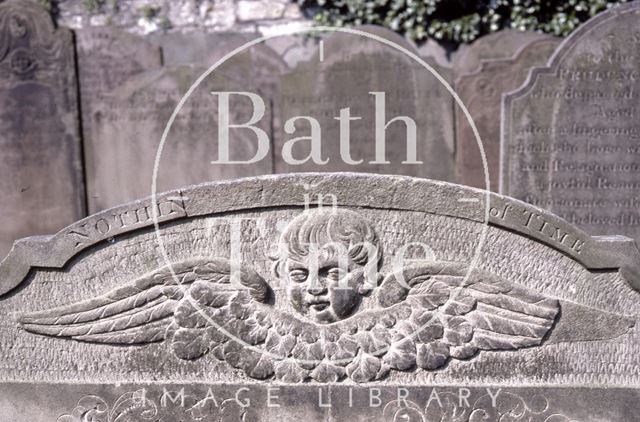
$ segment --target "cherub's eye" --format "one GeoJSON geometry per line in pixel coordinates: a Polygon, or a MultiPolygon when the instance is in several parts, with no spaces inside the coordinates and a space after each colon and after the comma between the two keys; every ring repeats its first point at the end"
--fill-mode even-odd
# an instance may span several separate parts
{"type": "Polygon", "coordinates": [[[344,275],[344,271],[337,267],[332,267],[334,268],[329,269],[327,273],[328,277],[329,278],[336,281],[340,280],[344,275]]]}
{"type": "Polygon", "coordinates": [[[304,282],[308,277],[308,271],[300,269],[296,269],[289,272],[289,276],[292,281],[297,282],[304,282]]]}

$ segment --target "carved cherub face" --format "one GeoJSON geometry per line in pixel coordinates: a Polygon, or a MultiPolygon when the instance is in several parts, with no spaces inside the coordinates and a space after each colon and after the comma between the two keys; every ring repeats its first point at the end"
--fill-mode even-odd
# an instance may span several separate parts
{"type": "Polygon", "coordinates": [[[278,274],[286,281],[288,297],[293,308],[299,313],[317,323],[326,324],[336,322],[354,314],[360,305],[362,296],[371,289],[380,260],[380,252],[377,237],[371,226],[358,214],[352,211],[337,209],[307,211],[291,221],[284,231],[281,237],[279,260],[276,265],[278,274]]]}

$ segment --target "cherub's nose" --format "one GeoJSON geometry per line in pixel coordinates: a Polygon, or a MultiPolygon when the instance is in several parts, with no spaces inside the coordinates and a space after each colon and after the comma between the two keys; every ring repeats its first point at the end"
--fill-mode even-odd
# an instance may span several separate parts
{"type": "Polygon", "coordinates": [[[311,283],[308,288],[307,290],[309,294],[313,295],[318,296],[326,294],[328,290],[327,289],[326,285],[318,281],[314,282],[316,283],[311,283]]]}

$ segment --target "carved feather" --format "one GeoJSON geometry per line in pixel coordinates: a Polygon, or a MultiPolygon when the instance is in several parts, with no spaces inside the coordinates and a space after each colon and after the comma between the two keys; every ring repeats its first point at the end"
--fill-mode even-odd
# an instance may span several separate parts
{"type": "MultiPolygon", "coordinates": [[[[238,288],[230,285],[231,273],[231,263],[225,258],[195,258],[179,262],[171,266],[167,266],[146,274],[126,285],[115,289],[100,297],[52,309],[19,315],[18,321],[22,328],[33,333],[56,337],[65,337],[88,342],[122,344],[142,344],[165,340],[173,332],[170,327],[176,324],[175,316],[182,303],[190,306],[190,301],[201,302],[208,300],[207,304],[216,302],[216,297],[220,298],[224,304],[229,304],[233,297],[228,294],[238,288]]],[[[269,291],[267,284],[258,274],[248,268],[240,268],[240,282],[251,298],[262,301],[267,299],[269,291]]],[[[189,317],[193,319],[200,316],[196,309],[189,317]]],[[[191,325],[185,319],[185,325],[191,325]]]]}
{"type": "Polygon", "coordinates": [[[463,263],[433,262],[409,266],[400,273],[392,274],[385,279],[380,289],[379,302],[383,307],[391,307],[403,301],[409,301],[414,309],[412,320],[425,331],[424,321],[431,319],[444,322],[445,329],[441,339],[434,335],[420,335],[421,328],[416,328],[417,334],[416,338],[422,342],[438,342],[441,355],[447,347],[452,357],[468,358],[480,350],[508,350],[540,345],[553,327],[560,308],[558,300],[549,298],[509,282],[489,273],[475,269],[470,272],[463,263]],[[426,319],[421,310],[436,311],[426,319]]]}

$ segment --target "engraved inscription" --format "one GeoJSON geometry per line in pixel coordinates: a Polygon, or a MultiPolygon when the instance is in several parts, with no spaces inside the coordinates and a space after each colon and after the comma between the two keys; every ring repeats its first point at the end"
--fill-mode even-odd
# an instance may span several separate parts
{"type": "MultiPolygon", "coordinates": [[[[123,231],[147,225],[153,221],[154,211],[150,204],[142,204],[138,207],[117,213],[111,213],[101,214],[96,217],[90,219],[78,228],[71,229],[67,231],[66,235],[73,239],[75,248],[82,248],[98,240],[109,238],[123,231]]],[[[155,214],[160,221],[186,215],[184,203],[182,197],[168,199],[158,202],[155,208],[155,214]]]]}
{"type": "Polygon", "coordinates": [[[640,214],[638,210],[640,185],[638,105],[640,88],[640,59],[637,26],[638,4],[611,9],[587,23],[556,51],[550,68],[536,74],[525,88],[508,96],[505,101],[506,109],[503,178],[505,193],[555,213],[591,234],[605,235],[614,233],[640,239],[640,214]]]}

